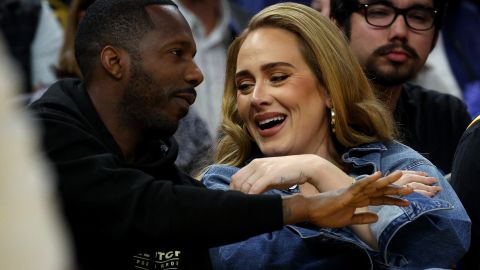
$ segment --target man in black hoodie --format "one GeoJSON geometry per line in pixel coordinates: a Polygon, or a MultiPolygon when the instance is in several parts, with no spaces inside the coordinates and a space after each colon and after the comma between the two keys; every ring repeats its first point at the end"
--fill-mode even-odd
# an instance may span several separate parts
{"type": "Polygon", "coordinates": [[[203,76],[193,60],[196,49],[190,28],[174,4],[168,0],[98,0],[91,5],[79,26],[76,38],[76,56],[85,81],[68,79],[57,82],[31,108],[44,128],[44,147],[58,174],[58,186],[66,218],[72,231],[80,269],[210,269],[208,248],[241,240],[257,234],[279,229],[285,224],[308,222],[322,226],[337,227],[355,223],[372,223],[377,217],[370,213],[355,214],[355,208],[369,204],[387,204],[406,205],[405,201],[384,195],[403,195],[413,190],[388,185],[399,178],[399,173],[377,180],[378,176],[359,181],[348,188],[310,197],[299,195],[284,197],[260,195],[254,196],[232,191],[226,192],[204,189],[202,184],[179,171],[175,166],[177,147],[171,137],[182,118],[196,98],[194,87],[201,83],[203,76]]]}

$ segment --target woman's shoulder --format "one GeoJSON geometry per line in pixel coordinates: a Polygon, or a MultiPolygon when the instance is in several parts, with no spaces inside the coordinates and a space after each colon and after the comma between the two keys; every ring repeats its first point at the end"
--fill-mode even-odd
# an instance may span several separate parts
{"type": "Polygon", "coordinates": [[[384,155],[401,155],[408,158],[427,159],[418,152],[412,148],[396,140],[391,140],[393,141],[385,142],[384,144],[386,148],[384,155]]]}
{"type": "Polygon", "coordinates": [[[230,177],[238,171],[239,169],[238,167],[222,164],[211,164],[213,165],[209,165],[206,169],[203,177],[207,176],[213,176],[217,175],[226,176],[230,177]]]}
{"type": "Polygon", "coordinates": [[[419,170],[428,172],[437,171],[438,169],[424,156],[415,150],[408,146],[397,141],[392,141],[385,143],[386,151],[382,155],[382,161],[389,163],[393,167],[398,170],[413,170],[417,171],[419,170]]]}
{"type": "Polygon", "coordinates": [[[361,154],[379,153],[383,156],[399,155],[403,155],[407,157],[418,158],[423,159],[424,157],[413,149],[406,145],[400,142],[395,140],[383,142],[377,142],[365,144],[351,148],[347,153],[355,153],[351,156],[363,155],[361,154]]]}
{"type": "Polygon", "coordinates": [[[229,186],[231,180],[231,176],[237,172],[239,168],[232,166],[220,164],[214,164],[207,167],[200,181],[208,188],[212,189],[216,189],[227,190],[229,186]]]}
{"type": "Polygon", "coordinates": [[[386,172],[391,172],[395,170],[418,170],[431,172],[436,174],[436,167],[425,157],[413,149],[406,145],[405,145],[398,141],[392,140],[393,141],[381,142],[377,142],[363,145],[350,149],[349,154],[345,157],[350,158],[357,158],[357,163],[361,161],[370,164],[374,164],[376,170],[380,170],[386,172]]]}

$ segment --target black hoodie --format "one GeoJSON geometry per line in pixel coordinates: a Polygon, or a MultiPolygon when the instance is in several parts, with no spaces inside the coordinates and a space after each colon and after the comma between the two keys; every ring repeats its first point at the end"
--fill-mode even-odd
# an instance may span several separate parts
{"type": "Polygon", "coordinates": [[[232,191],[226,192],[205,189],[202,184],[178,170],[174,164],[178,149],[174,140],[145,142],[134,161],[128,161],[124,159],[119,147],[99,117],[81,81],[68,78],[57,82],[38,100],[29,107],[40,122],[44,132],[43,140],[44,148],[58,175],[58,190],[63,203],[64,214],[72,232],[78,263],[81,269],[194,269],[209,269],[208,248],[242,240],[257,234],[282,228],[282,203],[280,197],[263,195],[254,196],[232,191]]]}

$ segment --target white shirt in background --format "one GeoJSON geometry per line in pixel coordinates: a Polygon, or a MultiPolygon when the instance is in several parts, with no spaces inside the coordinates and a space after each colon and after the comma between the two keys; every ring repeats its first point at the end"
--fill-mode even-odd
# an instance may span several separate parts
{"type": "Polygon", "coordinates": [[[203,120],[207,123],[209,132],[213,138],[217,138],[217,133],[222,119],[221,114],[221,106],[224,87],[227,49],[231,38],[231,31],[229,27],[229,23],[231,19],[230,9],[228,1],[221,1],[221,17],[218,23],[210,34],[206,36],[204,27],[198,17],[189,10],[184,7],[179,1],[175,1],[184,16],[192,29],[197,48],[197,52],[195,61],[201,70],[204,76],[204,80],[200,85],[196,87],[197,93],[197,98],[193,106],[203,120]]]}

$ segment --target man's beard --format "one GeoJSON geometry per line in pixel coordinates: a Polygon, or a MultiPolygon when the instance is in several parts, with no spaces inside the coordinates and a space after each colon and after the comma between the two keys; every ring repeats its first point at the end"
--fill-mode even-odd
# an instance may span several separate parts
{"type": "Polygon", "coordinates": [[[175,132],[178,126],[178,121],[169,117],[161,108],[168,102],[168,94],[166,89],[163,89],[153,81],[153,80],[145,71],[140,68],[138,64],[134,63],[131,70],[131,77],[123,96],[120,105],[120,113],[123,119],[127,121],[128,125],[132,128],[139,129],[144,137],[165,139],[172,136],[175,132]]]}
{"type": "Polygon", "coordinates": [[[415,65],[419,62],[419,57],[415,50],[406,44],[389,44],[384,46],[377,48],[368,59],[364,68],[365,74],[374,84],[386,87],[388,87],[400,85],[414,78],[420,69],[415,65]],[[394,49],[401,47],[410,57],[410,61],[403,63],[390,62],[390,67],[386,70],[382,70],[378,65],[378,58],[385,56],[394,49]]]}

